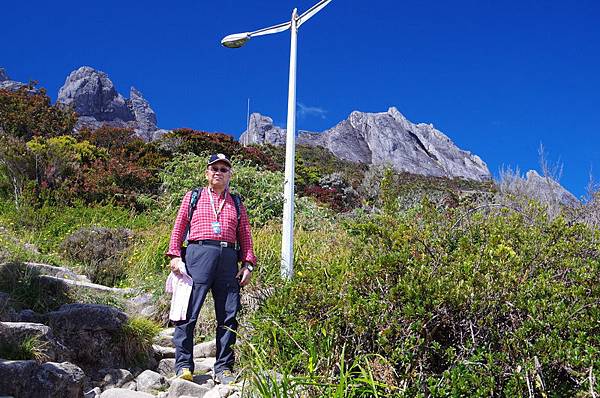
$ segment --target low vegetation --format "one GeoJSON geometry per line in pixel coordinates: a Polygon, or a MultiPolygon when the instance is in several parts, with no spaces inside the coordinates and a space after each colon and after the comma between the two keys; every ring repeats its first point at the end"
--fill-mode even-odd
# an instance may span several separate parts
{"type": "MultiPolygon", "coordinates": [[[[417,176],[341,161],[322,148],[298,147],[294,279],[286,283],[280,279],[280,261],[283,166],[283,148],[267,146],[243,147],[230,136],[180,128],[149,144],[137,138],[131,130],[104,127],[94,131],[73,132],[73,113],[53,107],[43,92],[0,93],[0,241],[0,289],[21,306],[40,312],[51,311],[66,302],[81,301],[121,305],[107,297],[89,297],[67,291],[49,291],[34,270],[18,265],[29,259],[75,268],[101,284],[138,287],[154,293],[159,313],[154,321],[131,318],[119,337],[134,365],[145,362],[158,324],[165,326],[168,301],[163,291],[167,271],[165,254],[174,217],[185,191],[204,184],[204,163],[208,152],[224,152],[234,157],[233,189],[242,195],[249,212],[259,264],[251,284],[244,289],[239,346],[241,366],[257,395],[267,397],[325,396],[330,397],[518,397],[594,397],[600,374],[600,279],[600,202],[597,186],[580,206],[546,205],[496,188],[496,184],[417,176]]],[[[206,334],[213,327],[208,318],[200,333],[206,334]]]]}
{"type": "Polygon", "coordinates": [[[161,329],[160,325],[147,318],[137,316],[131,317],[124,323],[120,334],[115,337],[118,340],[116,345],[122,349],[122,358],[128,358],[130,366],[142,366],[146,364],[153,355],[152,346],[155,337],[157,336],[161,329]]]}

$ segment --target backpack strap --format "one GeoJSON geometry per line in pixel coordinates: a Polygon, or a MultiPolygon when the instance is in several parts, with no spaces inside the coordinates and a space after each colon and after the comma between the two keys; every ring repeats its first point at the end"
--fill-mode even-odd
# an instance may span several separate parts
{"type": "Polygon", "coordinates": [[[234,202],[236,210],[237,216],[238,226],[240,221],[241,215],[241,199],[240,195],[229,192],[234,202]]]}
{"type": "MultiPolygon", "coordinates": [[[[236,209],[237,217],[236,236],[236,240],[237,240],[239,233],[239,228],[241,216],[241,199],[240,195],[229,192],[234,202],[236,209]]],[[[238,247],[239,249],[239,242],[236,242],[238,247]]]]}
{"type": "Polygon", "coordinates": [[[187,247],[187,243],[191,226],[191,220],[194,212],[197,206],[198,201],[202,193],[203,188],[194,188],[191,193],[189,205],[188,210],[188,222],[184,236],[186,236],[184,240],[187,247]]]}

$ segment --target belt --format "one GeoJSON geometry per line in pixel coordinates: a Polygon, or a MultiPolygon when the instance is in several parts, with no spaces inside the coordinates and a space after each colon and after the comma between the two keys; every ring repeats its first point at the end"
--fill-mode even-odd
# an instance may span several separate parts
{"type": "Polygon", "coordinates": [[[232,248],[238,250],[239,246],[237,242],[233,243],[225,241],[211,240],[199,240],[195,241],[188,241],[188,244],[208,245],[215,246],[219,246],[225,248],[232,248]]]}

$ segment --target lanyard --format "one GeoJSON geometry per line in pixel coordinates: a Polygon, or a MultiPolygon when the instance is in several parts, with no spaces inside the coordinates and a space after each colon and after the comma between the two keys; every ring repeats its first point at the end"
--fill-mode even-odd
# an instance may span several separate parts
{"type": "Polygon", "coordinates": [[[215,216],[215,220],[218,221],[218,217],[223,208],[226,201],[227,189],[224,190],[225,197],[221,203],[220,204],[218,210],[216,209],[213,197],[213,192],[209,187],[208,191],[209,193],[209,197],[212,209],[215,216]]]}

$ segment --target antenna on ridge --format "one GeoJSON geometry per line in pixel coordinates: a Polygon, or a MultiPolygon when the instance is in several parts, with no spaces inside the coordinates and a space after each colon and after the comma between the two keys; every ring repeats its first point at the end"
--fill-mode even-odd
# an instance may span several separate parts
{"type": "Polygon", "coordinates": [[[250,110],[250,98],[248,98],[247,103],[247,131],[249,130],[249,126],[250,110]]]}
{"type": "MultiPolygon", "coordinates": [[[[246,133],[250,132],[249,131],[249,127],[250,111],[250,98],[248,98],[247,101],[247,126],[246,133]]],[[[246,146],[245,143],[244,144],[243,142],[244,146],[246,146]]]]}

